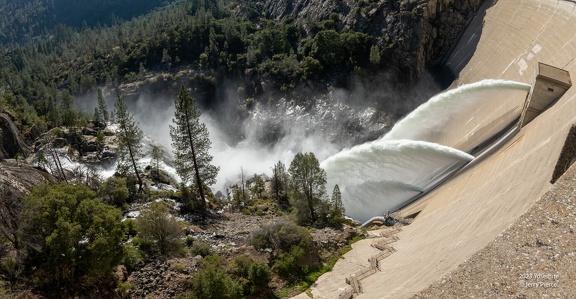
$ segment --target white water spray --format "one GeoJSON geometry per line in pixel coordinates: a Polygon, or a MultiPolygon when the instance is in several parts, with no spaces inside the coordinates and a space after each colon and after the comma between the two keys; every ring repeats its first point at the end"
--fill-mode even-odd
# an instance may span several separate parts
{"type": "Polygon", "coordinates": [[[344,150],[324,161],[321,165],[327,172],[329,190],[336,184],[340,186],[347,215],[359,221],[365,221],[374,216],[382,215],[389,211],[394,211],[418,196],[432,189],[469,162],[475,158],[471,155],[452,147],[459,142],[466,147],[474,147],[491,137],[516,118],[530,85],[512,81],[496,80],[484,80],[447,91],[433,97],[395,125],[390,132],[378,140],[344,150]],[[463,134],[457,137],[450,126],[461,125],[453,120],[467,119],[473,126],[467,127],[463,125],[467,132],[455,131],[463,134]],[[497,117],[497,121],[480,119],[486,114],[487,109],[499,109],[503,112],[497,117]],[[502,93],[515,93],[509,100],[492,103],[501,99],[502,93]],[[453,143],[444,145],[433,143],[441,140],[453,143]],[[461,143],[460,139],[466,139],[466,143],[461,143]],[[482,132],[474,136],[475,131],[482,132]]]}
{"type": "MultiPolygon", "coordinates": [[[[488,111],[499,111],[508,118],[502,122],[511,121],[520,114],[520,109],[531,86],[527,84],[514,81],[487,79],[443,92],[434,96],[397,123],[382,139],[387,140],[405,139],[426,141],[440,143],[444,140],[448,142],[454,142],[453,138],[462,138],[462,130],[455,130],[463,127],[464,134],[470,134],[469,130],[477,129],[477,121],[493,121],[482,119],[476,119],[476,122],[470,121],[475,118],[481,118],[488,111]],[[456,131],[456,136],[449,138],[444,137],[452,131],[456,131]],[[507,94],[506,101],[501,101],[503,93],[507,94]],[[474,125],[465,126],[469,123],[474,125]]],[[[443,144],[453,147],[456,144],[443,144]]],[[[504,129],[500,127],[496,130],[504,129]]]]}
{"type": "Polygon", "coordinates": [[[398,208],[409,199],[425,191],[436,182],[443,179],[447,172],[460,167],[471,161],[474,157],[464,152],[442,145],[422,141],[402,140],[380,140],[360,145],[349,150],[343,151],[324,161],[321,166],[326,170],[329,184],[328,191],[337,183],[342,192],[347,215],[360,221],[364,221],[373,216],[384,213],[388,210],[394,210],[398,208]],[[384,203],[385,207],[381,207],[384,203]]]}

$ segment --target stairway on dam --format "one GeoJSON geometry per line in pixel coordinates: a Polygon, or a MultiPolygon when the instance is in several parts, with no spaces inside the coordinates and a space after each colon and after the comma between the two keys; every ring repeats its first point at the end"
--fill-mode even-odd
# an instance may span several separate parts
{"type": "MultiPolygon", "coordinates": [[[[570,88],[553,105],[525,124],[515,136],[495,152],[405,209],[404,216],[420,211],[412,224],[403,228],[397,235],[393,246],[396,251],[377,263],[378,270],[361,280],[361,291],[353,298],[407,298],[428,287],[455,269],[494,240],[535,204],[552,186],[550,181],[570,127],[576,122],[576,88],[570,88]]],[[[484,14],[478,14],[481,19],[476,28],[470,28],[463,36],[461,45],[456,47],[455,54],[446,64],[458,76],[453,86],[489,79],[503,79],[531,83],[538,72],[539,62],[576,74],[576,4],[572,1],[542,0],[499,0],[490,2],[484,14]],[[472,45],[465,41],[478,40],[472,45]]],[[[337,263],[332,272],[323,275],[309,291],[313,298],[337,298],[345,291],[342,282],[353,273],[371,265],[368,259],[381,251],[372,246],[372,240],[364,240],[355,244],[345,258],[337,263]]],[[[305,293],[296,298],[309,298],[305,293]]],[[[509,261],[510,267],[514,267],[514,261],[509,261]]]]}

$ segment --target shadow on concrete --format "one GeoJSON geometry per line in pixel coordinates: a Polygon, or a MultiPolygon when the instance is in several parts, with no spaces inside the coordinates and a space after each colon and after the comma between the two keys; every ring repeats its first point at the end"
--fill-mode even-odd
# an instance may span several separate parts
{"type": "Polygon", "coordinates": [[[489,0],[484,2],[472,19],[461,34],[457,41],[449,50],[446,54],[435,62],[430,69],[434,77],[437,84],[441,86],[442,89],[446,89],[458,78],[459,74],[465,67],[475,52],[481,36],[487,9],[493,6],[498,0],[489,0]]]}

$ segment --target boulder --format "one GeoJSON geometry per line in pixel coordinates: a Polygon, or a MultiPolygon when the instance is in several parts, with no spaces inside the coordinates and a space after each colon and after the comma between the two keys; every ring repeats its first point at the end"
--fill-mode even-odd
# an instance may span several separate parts
{"type": "Polygon", "coordinates": [[[29,194],[35,186],[42,184],[55,182],[55,179],[48,173],[25,164],[18,164],[10,162],[0,162],[0,192],[2,200],[21,200],[23,196],[29,194]]]}
{"type": "Polygon", "coordinates": [[[97,135],[97,131],[91,128],[87,127],[85,127],[82,132],[83,136],[84,135],[96,136],[97,135]]]}
{"type": "Polygon", "coordinates": [[[82,151],[85,152],[94,152],[98,151],[98,145],[95,141],[91,141],[82,144],[82,151]]]}
{"type": "Polygon", "coordinates": [[[53,147],[57,148],[61,148],[69,145],[68,141],[64,138],[62,138],[56,137],[58,138],[54,138],[54,140],[52,142],[53,147]]]}
{"type": "Polygon", "coordinates": [[[26,143],[22,140],[20,136],[20,132],[14,123],[11,117],[5,113],[0,113],[0,159],[5,159],[14,158],[18,152],[19,153],[26,157],[30,154],[30,149],[26,143]]]}
{"type": "Polygon", "coordinates": [[[117,158],[117,154],[115,149],[113,148],[106,147],[102,152],[102,160],[114,160],[117,158]]]}
{"type": "Polygon", "coordinates": [[[103,130],[104,135],[107,136],[114,136],[115,134],[115,132],[111,130],[111,129],[107,127],[107,128],[103,130]]]}

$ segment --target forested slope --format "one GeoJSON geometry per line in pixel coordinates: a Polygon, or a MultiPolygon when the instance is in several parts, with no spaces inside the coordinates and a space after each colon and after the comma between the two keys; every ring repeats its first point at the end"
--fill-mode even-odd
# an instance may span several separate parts
{"type": "MultiPolygon", "coordinates": [[[[74,98],[95,90],[96,86],[114,87],[153,78],[161,73],[168,74],[152,82],[168,82],[158,88],[163,89],[182,84],[195,88],[201,105],[208,106],[227,95],[216,93],[225,87],[235,89],[240,104],[286,97],[304,101],[315,94],[328,92],[333,88],[347,88],[360,84],[366,91],[389,83],[392,93],[408,89],[423,72],[445,53],[482,1],[474,0],[452,3],[400,1],[319,1],[311,3],[297,2],[291,4],[279,1],[249,1],[195,0],[191,1],[175,1],[141,15],[145,10],[161,4],[157,1],[146,1],[141,5],[131,5],[132,9],[120,9],[132,1],[80,2],[76,1],[26,2],[3,2],[0,9],[7,39],[24,41],[3,46],[0,58],[0,85],[5,94],[0,97],[0,103],[13,109],[28,127],[50,128],[62,124],[62,104],[71,102],[74,109],[74,98]],[[177,76],[180,70],[187,70],[187,77],[177,76]]],[[[386,101],[385,95],[380,95],[375,104],[386,101]]]]}
{"type": "Polygon", "coordinates": [[[0,5],[0,44],[21,43],[36,39],[42,39],[50,35],[53,28],[59,25],[63,25],[78,28],[85,28],[89,26],[104,26],[118,23],[121,19],[128,20],[134,17],[147,13],[151,10],[172,1],[160,0],[109,0],[87,1],[61,0],[1,0],[0,5]]]}

